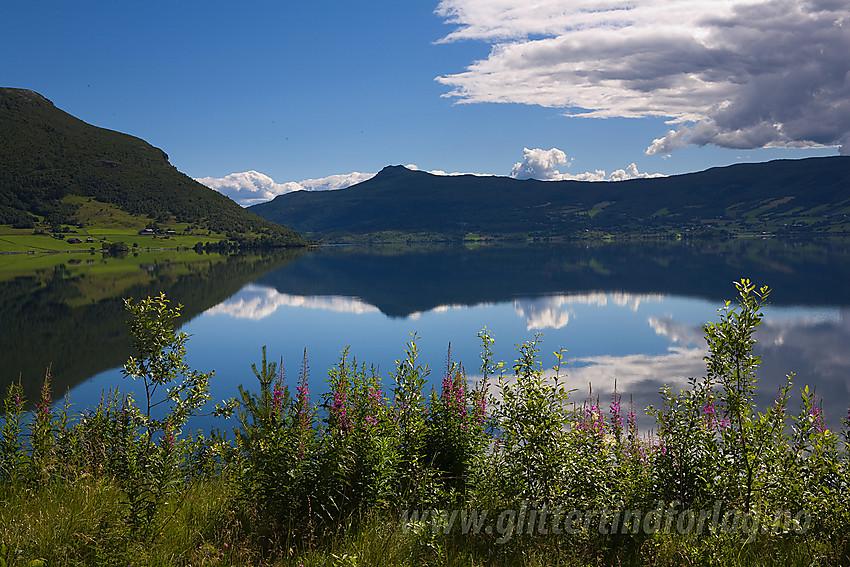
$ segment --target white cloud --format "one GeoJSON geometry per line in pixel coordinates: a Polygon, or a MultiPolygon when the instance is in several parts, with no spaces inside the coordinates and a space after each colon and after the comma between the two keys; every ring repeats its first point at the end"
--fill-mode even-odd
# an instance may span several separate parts
{"type": "Polygon", "coordinates": [[[573,161],[561,150],[555,147],[548,150],[523,148],[523,161],[515,163],[509,176],[518,179],[534,179],[548,181],[573,180],[578,181],[619,181],[638,178],[657,177],[663,177],[663,174],[652,174],[639,172],[635,163],[631,163],[626,169],[620,169],[616,170],[606,177],[605,169],[575,174],[569,173],[562,173],[557,167],[564,165],[570,167],[573,161]]]}
{"type": "Polygon", "coordinates": [[[638,171],[636,164],[633,161],[625,170],[619,169],[612,172],[609,177],[609,181],[622,181],[631,179],[646,178],[654,178],[665,177],[665,175],[658,173],[642,173],[638,171]]]}
{"type": "Polygon", "coordinates": [[[229,174],[223,178],[216,178],[208,177],[194,179],[197,181],[229,197],[242,206],[248,206],[268,201],[279,195],[301,190],[312,191],[334,190],[345,188],[372,178],[376,174],[355,172],[330,176],[317,179],[309,179],[297,182],[276,183],[270,176],[252,170],[247,172],[229,174]]]}
{"type": "Polygon", "coordinates": [[[556,166],[563,165],[570,165],[572,160],[568,160],[566,155],[562,150],[555,148],[548,150],[523,148],[523,162],[517,162],[513,167],[509,176],[518,179],[532,179],[547,180],[560,178],[562,174],[556,168],[556,166]]]}
{"type": "Polygon", "coordinates": [[[667,153],[682,146],[711,144],[731,148],[840,146],[847,155],[850,121],[850,3],[833,0],[659,0],[544,0],[532,3],[521,0],[442,0],[435,12],[456,28],[441,41],[480,40],[493,44],[489,56],[468,66],[464,72],[437,77],[437,81],[451,88],[445,96],[464,102],[506,102],[562,108],[570,115],[589,117],[664,117],[680,125],[649,145],[647,153],[667,153]]]}
{"type": "Polygon", "coordinates": [[[272,178],[259,172],[253,170],[245,172],[230,174],[222,178],[215,178],[211,177],[197,178],[195,180],[219,192],[232,199],[242,206],[246,206],[270,200],[278,195],[301,189],[296,183],[277,184],[272,178]]]}
{"type": "Polygon", "coordinates": [[[568,324],[573,313],[569,307],[570,303],[563,297],[554,296],[545,298],[531,299],[519,299],[514,301],[514,309],[518,316],[526,319],[527,330],[560,329],[568,324]]]}

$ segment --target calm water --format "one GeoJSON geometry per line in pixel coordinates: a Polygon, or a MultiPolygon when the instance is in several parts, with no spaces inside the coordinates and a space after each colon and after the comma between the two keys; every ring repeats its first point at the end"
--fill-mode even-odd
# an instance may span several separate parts
{"type": "MultiPolygon", "coordinates": [[[[329,248],[264,259],[223,261],[210,268],[146,283],[133,290],[135,298],[159,288],[188,307],[183,330],[190,333],[189,362],[196,369],[216,372],[211,393],[216,400],[236,395],[237,385],[256,387],[250,363],[259,362],[264,344],[272,361],[282,358],[290,384],[295,382],[305,347],[308,355],[313,400],[325,389],[324,378],[345,347],[360,362],[378,365],[388,390],[396,360],[404,357],[406,343],[416,332],[423,362],[430,366],[432,383],[439,386],[450,342],[454,361],[462,361],[471,377],[478,375],[480,342],[476,335],[486,326],[496,340],[496,358],[512,365],[516,344],[542,334],[543,367],[554,365],[553,350],[567,349],[569,383],[577,390],[572,396],[580,404],[591,389],[606,405],[614,386],[640,410],[658,402],[658,389],[666,383],[678,389],[692,376],[703,376],[705,351],[701,325],[713,319],[725,299],[734,299],[733,280],[747,277],[774,290],[758,338],[764,361],[760,372],[761,402],[765,406],[792,371],[795,384],[815,386],[831,424],[847,413],[850,387],[850,301],[847,297],[850,256],[849,244],[759,241],[506,247],[405,249],[329,248]]],[[[41,307],[32,298],[30,308],[48,310],[47,314],[26,311],[49,327],[58,316],[74,320],[63,343],[108,345],[102,368],[67,360],[79,357],[98,360],[97,349],[74,348],[61,354],[67,365],[54,363],[54,380],[68,387],[76,410],[96,403],[105,388],[133,389],[122,377],[119,364],[128,354],[119,297],[103,298],[70,308],[61,308],[61,292],[41,307]],[[62,366],[73,366],[77,375],[69,376],[62,366]]],[[[22,357],[7,347],[4,338],[4,379],[26,370],[12,367],[22,357]]],[[[62,335],[43,329],[35,332],[32,348],[62,342],[62,335]]],[[[205,428],[213,423],[200,418],[193,425],[205,428]]]]}

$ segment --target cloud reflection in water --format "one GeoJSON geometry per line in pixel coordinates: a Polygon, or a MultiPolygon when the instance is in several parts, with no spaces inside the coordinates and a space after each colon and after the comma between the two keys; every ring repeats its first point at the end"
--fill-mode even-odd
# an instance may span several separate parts
{"type": "MultiPolygon", "coordinates": [[[[803,308],[769,308],[757,335],[757,353],[764,357],[759,372],[758,408],[769,406],[778,389],[785,383],[787,373],[796,373],[795,386],[815,386],[818,397],[822,397],[827,420],[834,427],[838,426],[840,418],[846,415],[850,391],[850,320],[847,310],[823,308],[815,310],[803,308]]],[[[635,352],[619,355],[578,356],[570,359],[566,369],[569,387],[577,389],[572,398],[580,404],[586,397],[591,384],[594,400],[598,395],[603,408],[608,407],[615,382],[626,403],[631,395],[639,414],[650,404],[659,405],[658,390],[666,384],[677,390],[686,386],[689,376],[704,376],[707,350],[701,325],[678,319],[676,315],[659,315],[657,307],[654,314],[645,316],[647,330],[670,341],[665,353],[635,352]]],[[[636,314],[644,304],[664,305],[669,296],[661,294],[634,294],[622,292],[591,292],[514,299],[512,303],[513,311],[525,324],[526,330],[564,329],[575,316],[579,306],[602,309],[613,306],[624,307],[636,314]]],[[[206,312],[210,315],[226,315],[234,318],[257,320],[269,317],[281,308],[303,308],[348,314],[379,313],[378,308],[355,297],[331,296],[306,296],[281,293],[273,288],[251,284],[230,299],[206,312]]],[[[446,304],[427,312],[441,315],[471,306],[446,304]]],[[[582,332],[596,323],[585,315],[581,318],[582,332]]],[[[493,308],[494,304],[483,303],[473,307],[483,309],[493,308]]],[[[792,394],[794,403],[800,398],[797,387],[792,394]]],[[[423,313],[416,313],[407,320],[417,320],[423,313]]],[[[645,417],[641,426],[652,425],[645,417]]]]}
{"type": "Polygon", "coordinates": [[[305,296],[280,293],[273,288],[253,284],[249,284],[233,297],[206,311],[207,315],[218,315],[223,314],[239,319],[248,319],[259,320],[268,317],[276,312],[280,307],[301,307],[343,313],[371,313],[378,312],[377,308],[356,298],[336,296],[305,296]]]}
{"type": "Polygon", "coordinates": [[[560,329],[566,326],[575,312],[570,308],[574,305],[585,305],[599,307],[606,307],[610,302],[615,305],[628,308],[636,312],[642,302],[663,300],[664,294],[635,294],[624,292],[595,292],[576,294],[562,294],[533,298],[514,299],[514,308],[519,316],[526,319],[527,325],[527,330],[560,329]]]}

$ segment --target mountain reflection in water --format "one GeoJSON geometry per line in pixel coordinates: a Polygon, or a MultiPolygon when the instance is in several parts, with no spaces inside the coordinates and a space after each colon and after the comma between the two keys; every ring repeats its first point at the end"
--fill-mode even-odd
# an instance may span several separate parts
{"type": "Polygon", "coordinates": [[[433,367],[432,381],[438,386],[447,343],[452,342],[453,359],[465,362],[469,376],[475,379],[479,354],[475,333],[486,325],[497,339],[497,357],[510,367],[514,357],[513,345],[543,333],[543,366],[555,363],[550,351],[567,347],[568,384],[577,391],[572,396],[579,404],[590,394],[606,408],[616,379],[618,391],[639,410],[659,402],[658,391],[664,384],[679,390],[690,376],[704,376],[706,348],[701,325],[713,319],[725,299],[735,299],[731,281],[747,276],[774,289],[758,338],[757,353],[762,354],[758,404],[768,406],[789,372],[795,373],[794,384],[814,386],[834,427],[847,412],[850,364],[846,300],[839,291],[848,270],[846,247],[807,249],[769,241],[724,243],[642,245],[574,246],[471,250],[458,249],[409,253],[362,249],[320,251],[262,277],[204,315],[214,319],[222,315],[268,321],[269,337],[292,325],[301,331],[290,338],[315,353],[317,342],[333,343],[331,351],[310,359],[322,372],[336,361],[333,355],[349,344],[359,360],[378,363],[387,371],[402,354],[408,331],[420,333],[424,359],[433,367]],[[825,292],[812,295],[811,280],[821,281],[825,292]],[[308,330],[320,318],[320,333],[308,330]],[[352,332],[348,335],[334,331],[338,327],[352,332]],[[364,338],[382,347],[365,344],[364,338]],[[302,294],[310,288],[317,294],[302,294]]]}
{"type": "MultiPolygon", "coordinates": [[[[568,384],[577,403],[583,402],[590,392],[607,409],[615,380],[626,404],[631,398],[638,411],[659,402],[658,391],[665,384],[679,390],[690,376],[705,375],[703,326],[727,299],[734,299],[733,281],[745,277],[774,289],[756,345],[764,360],[759,373],[759,406],[766,407],[791,371],[796,385],[810,384],[823,399],[827,419],[834,427],[847,412],[850,363],[846,281],[850,281],[850,247],[846,241],[795,242],[756,240],[506,246],[405,248],[331,247],[292,255],[283,260],[257,262],[250,266],[234,258],[232,267],[164,290],[175,302],[190,303],[198,316],[184,320],[183,330],[191,334],[188,363],[202,371],[216,370],[211,392],[215,400],[236,395],[237,385],[257,388],[250,364],[258,362],[261,346],[267,345],[270,360],[283,358],[287,380],[294,382],[305,347],[308,355],[313,401],[324,391],[327,372],[347,345],[358,362],[377,365],[389,393],[396,360],[403,358],[410,333],[418,333],[422,362],[431,365],[430,383],[439,388],[450,342],[453,360],[463,362],[471,379],[479,378],[480,340],[475,336],[485,325],[496,339],[496,357],[510,368],[516,355],[514,345],[542,333],[541,354],[544,369],[555,363],[552,351],[566,348],[568,384]]],[[[102,368],[70,392],[77,409],[98,402],[102,389],[117,386],[127,389],[114,356],[109,370],[102,368]]],[[[110,318],[120,318],[109,332],[115,334],[126,316],[112,306],[110,318]]],[[[74,323],[98,328],[104,322],[76,316],[74,323]]],[[[135,297],[155,284],[133,290],[135,297]]]]}

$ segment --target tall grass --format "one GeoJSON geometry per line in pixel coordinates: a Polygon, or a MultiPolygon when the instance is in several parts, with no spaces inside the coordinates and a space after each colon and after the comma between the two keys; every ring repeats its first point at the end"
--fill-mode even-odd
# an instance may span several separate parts
{"type": "Polygon", "coordinates": [[[616,390],[611,400],[587,400],[575,409],[566,390],[558,352],[553,369],[544,369],[538,348],[540,336],[518,345],[512,370],[492,359],[493,336],[482,330],[481,380],[470,384],[464,366],[446,354],[441,391],[423,392],[430,368],[421,362],[415,334],[389,377],[395,385],[388,387],[379,373],[344,350],[327,377],[327,394],[312,401],[306,352],[290,393],[283,367],[266,358],[253,367],[260,390],[239,389],[239,397],[216,409],[221,415],[238,414],[234,435],[182,435],[183,424],[208,401],[208,375],[185,365],[186,336],[172,330],[179,311],[162,296],[127,304],[137,356],[128,361],[125,373],[144,382],[146,397],[140,403],[116,391],[105,394],[99,406],[76,415],[50,399],[49,370],[35,413],[25,414],[21,386],[14,383],[6,393],[0,443],[0,566],[28,565],[767,565],[779,558],[786,565],[837,565],[850,563],[848,420],[842,433],[827,429],[814,396],[803,386],[800,414],[788,414],[791,380],[768,409],[754,406],[759,358],[753,354],[754,334],[770,291],[743,280],[736,284],[737,300],[720,308],[718,320],[704,326],[708,348],[706,374],[679,392],[662,389],[652,435],[638,433],[634,408],[616,390]]]}

